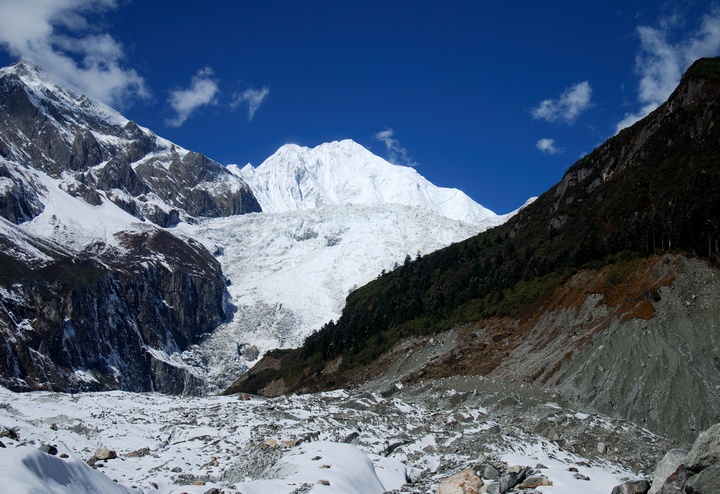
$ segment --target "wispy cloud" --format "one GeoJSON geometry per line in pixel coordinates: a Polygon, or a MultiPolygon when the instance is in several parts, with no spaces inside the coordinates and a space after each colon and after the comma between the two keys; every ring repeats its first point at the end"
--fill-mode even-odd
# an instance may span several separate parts
{"type": "Polygon", "coordinates": [[[234,110],[246,103],[248,107],[248,120],[252,120],[256,112],[269,95],[270,91],[268,87],[264,87],[261,89],[248,89],[240,93],[234,95],[230,105],[233,110],[234,110]]]}
{"type": "Polygon", "coordinates": [[[189,117],[194,112],[199,108],[216,102],[216,97],[219,92],[219,88],[217,82],[213,77],[214,73],[211,68],[206,67],[198,71],[192,78],[189,89],[178,89],[171,91],[168,101],[176,116],[165,121],[167,125],[173,127],[180,127],[189,117]]]}
{"type": "Polygon", "coordinates": [[[638,26],[637,32],[641,42],[640,51],[636,58],[636,70],[640,78],[637,97],[640,107],[638,111],[626,114],[616,127],[616,132],[631,125],[649,114],[667,99],[679,82],[683,72],[696,60],[701,57],[718,55],[720,51],[720,10],[716,9],[702,17],[698,29],[685,38],[671,42],[676,30],[685,21],[678,15],[661,19],[656,27],[638,26]]]}
{"type": "Polygon", "coordinates": [[[534,108],[531,111],[534,118],[551,122],[555,122],[559,121],[572,124],[581,113],[591,106],[592,89],[588,81],[583,81],[565,89],[561,95],[556,99],[546,99],[542,101],[534,108]]]}
{"type": "Polygon", "coordinates": [[[88,20],[88,16],[100,14],[116,8],[118,1],[112,0],[1,0],[0,5],[0,45],[13,56],[32,62],[43,68],[48,75],[62,82],[71,84],[90,96],[112,105],[120,106],[136,98],[148,98],[149,93],[144,80],[135,70],[123,67],[124,49],[110,34],[99,32],[88,20]]]}
{"type": "Polygon", "coordinates": [[[536,148],[542,152],[551,155],[562,153],[562,149],[557,147],[554,139],[544,138],[539,140],[536,144],[536,148]]]}
{"type": "Polygon", "coordinates": [[[394,164],[414,167],[418,165],[411,158],[407,150],[401,146],[399,142],[394,136],[394,129],[386,129],[375,134],[375,139],[383,143],[386,148],[388,161],[394,164]]]}

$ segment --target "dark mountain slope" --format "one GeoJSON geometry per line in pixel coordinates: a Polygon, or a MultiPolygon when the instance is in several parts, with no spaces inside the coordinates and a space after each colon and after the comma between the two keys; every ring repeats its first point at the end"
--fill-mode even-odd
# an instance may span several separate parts
{"type": "Polygon", "coordinates": [[[196,217],[226,216],[261,210],[248,186],[219,164],[200,154],[183,149],[130,121],[109,107],[53,83],[36,66],[22,63],[0,69],[0,338],[0,384],[15,390],[46,389],[61,391],[114,389],[147,390],[182,393],[192,388],[194,377],[182,367],[173,364],[172,355],[185,350],[228,318],[226,282],[216,258],[200,243],[176,235],[169,227],[196,217]]]}
{"type": "MultiPolygon", "coordinates": [[[[601,297],[608,311],[616,311],[608,319],[642,320],[654,317],[654,309],[661,297],[658,290],[675,279],[669,274],[662,283],[640,276],[625,295],[616,300],[609,297],[610,289],[633,277],[641,258],[670,251],[704,258],[714,264],[720,245],[720,126],[720,59],[701,59],[690,68],[669,100],[646,118],[611,139],[567,170],[563,180],[502,226],[422,258],[410,261],[350,295],[340,321],[330,323],[308,339],[299,351],[275,354],[239,381],[235,389],[275,391],[312,389],[346,383],[354,376],[372,377],[372,373],[360,371],[403,338],[440,332],[458,325],[482,326],[487,339],[484,357],[489,359],[484,369],[471,364],[437,372],[497,372],[516,329],[557,308],[556,294],[572,284],[581,295],[571,307],[581,308],[593,293],[601,297]],[[604,282],[585,286],[572,277],[581,271],[604,282]]],[[[572,356],[560,353],[545,371],[519,376],[525,380],[549,380],[572,356]]],[[[587,346],[596,332],[609,326],[598,325],[583,340],[587,346]]],[[[571,323],[557,330],[573,334],[571,323]]]]}

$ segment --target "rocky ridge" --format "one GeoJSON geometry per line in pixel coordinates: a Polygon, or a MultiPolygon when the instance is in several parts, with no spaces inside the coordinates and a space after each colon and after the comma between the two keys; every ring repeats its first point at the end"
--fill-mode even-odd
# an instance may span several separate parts
{"type": "Polygon", "coordinates": [[[24,61],[0,70],[0,157],[4,158],[0,172],[0,176],[12,179],[13,186],[6,182],[0,202],[0,212],[5,219],[17,224],[34,218],[41,210],[38,203],[37,184],[29,181],[24,169],[33,168],[61,180],[60,185],[66,192],[93,205],[109,200],[138,219],[147,220],[164,227],[171,226],[188,217],[216,217],[261,211],[259,206],[248,186],[218,163],[198,153],[186,150],[139,126],[103,104],[61,87],[47,79],[39,68],[24,61]]]}
{"type": "Polygon", "coordinates": [[[0,331],[6,343],[0,350],[0,383],[13,389],[97,390],[102,389],[157,390],[182,394],[193,384],[194,376],[170,362],[168,355],[182,351],[213,330],[228,317],[226,282],[218,262],[203,244],[164,228],[195,219],[239,214],[261,210],[247,185],[216,162],[168,142],[104,105],[53,83],[35,66],[22,62],[0,70],[0,245],[4,246],[0,258],[0,331]]]}

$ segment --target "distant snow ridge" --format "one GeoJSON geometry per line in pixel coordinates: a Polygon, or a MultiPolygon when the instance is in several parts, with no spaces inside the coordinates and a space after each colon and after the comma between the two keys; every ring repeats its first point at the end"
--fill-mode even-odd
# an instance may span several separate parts
{"type": "Polygon", "coordinates": [[[311,209],[323,206],[356,204],[399,204],[418,207],[435,212],[445,217],[488,228],[504,222],[505,218],[478,204],[460,190],[438,187],[423,177],[413,168],[394,165],[375,155],[362,146],[351,140],[344,140],[324,144],[311,148],[290,144],[285,145],[256,168],[249,164],[241,169],[233,165],[228,168],[249,184],[264,212],[280,212],[311,209]]]}

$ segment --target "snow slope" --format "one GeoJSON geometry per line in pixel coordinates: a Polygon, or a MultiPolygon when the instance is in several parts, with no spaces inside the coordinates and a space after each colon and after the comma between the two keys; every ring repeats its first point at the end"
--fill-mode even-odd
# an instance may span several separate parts
{"type": "Polygon", "coordinates": [[[229,170],[238,175],[249,185],[265,212],[280,212],[309,209],[322,206],[356,204],[399,204],[426,209],[447,217],[487,228],[503,222],[502,218],[475,202],[460,190],[437,187],[422,176],[413,168],[391,164],[351,140],[344,140],[319,145],[313,149],[292,144],[285,145],[255,169],[251,164],[239,170],[237,166],[229,166],[229,170]]]}
{"type": "Polygon", "coordinates": [[[232,283],[227,287],[236,311],[231,321],[221,326],[201,344],[182,354],[166,356],[177,365],[189,365],[191,372],[207,382],[206,392],[212,392],[226,387],[268,350],[275,348],[290,348],[299,346],[309,334],[328,322],[339,319],[347,293],[377,277],[381,272],[402,264],[408,255],[413,258],[477,234],[477,227],[441,216],[428,210],[393,204],[347,205],[278,213],[265,213],[205,220],[194,225],[180,225],[177,230],[205,242],[211,252],[217,252],[224,273],[232,283]],[[242,348],[256,347],[260,353],[242,355],[242,348]]]}

